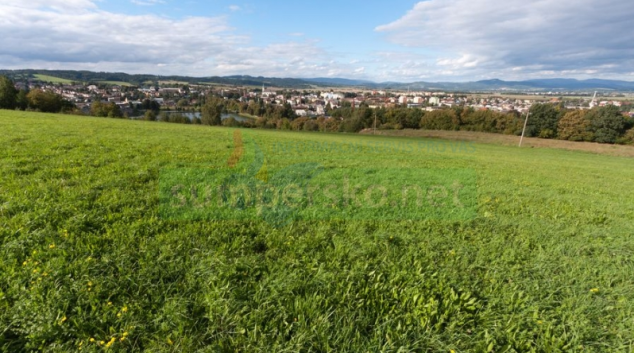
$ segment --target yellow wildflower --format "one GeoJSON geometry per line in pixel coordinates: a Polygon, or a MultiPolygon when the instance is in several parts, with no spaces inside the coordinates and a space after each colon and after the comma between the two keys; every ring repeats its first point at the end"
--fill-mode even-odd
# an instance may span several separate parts
{"type": "Polygon", "coordinates": [[[173,345],[173,341],[169,338],[167,338],[167,342],[169,345],[173,345]]]}
{"type": "Polygon", "coordinates": [[[589,290],[591,291],[589,292],[595,293],[595,294],[599,292],[599,288],[593,288],[589,290]]]}
{"type": "Polygon", "coordinates": [[[105,344],[105,341],[101,340],[100,342],[99,340],[99,345],[101,345],[105,344]]]}
{"type": "Polygon", "coordinates": [[[122,309],[122,312],[125,313],[128,311],[127,305],[126,307],[125,305],[122,309]]]}
{"type": "Polygon", "coordinates": [[[90,342],[94,342],[95,340],[95,339],[91,337],[89,340],[90,342]]]}
{"type": "Polygon", "coordinates": [[[108,302],[107,305],[110,306],[112,305],[112,302],[108,302]]]}
{"type": "Polygon", "coordinates": [[[55,244],[50,244],[49,247],[50,249],[54,249],[55,248],[55,244]]]}
{"type": "Polygon", "coordinates": [[[67,319],[67,317],[65,316],[61,318],[60,323],[64,323],[67,319]]]}
{"type": "Polygon", "coordinates": [[[128,332],[124,332],[123,335],[123,337],[127,337],[128,336],[128,332]]]}

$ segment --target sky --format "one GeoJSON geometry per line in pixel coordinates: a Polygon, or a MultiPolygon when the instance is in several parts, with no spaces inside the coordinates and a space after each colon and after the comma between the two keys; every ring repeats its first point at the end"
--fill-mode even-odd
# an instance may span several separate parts
{"type": "Polygon", "coordinates": [[[443,81],[460,82],[488,79],[521,80],[544,78],[611,79],[634,81],[634,7],[630,0],[444,0],[411,1],[403,0],[377,1],[343,0],[302,1],[177,0],[0,0],[0,69],[63,69],[207,77],[235,75],[306,78],[315,77],[336,77],[387,82],[443,81]]]}

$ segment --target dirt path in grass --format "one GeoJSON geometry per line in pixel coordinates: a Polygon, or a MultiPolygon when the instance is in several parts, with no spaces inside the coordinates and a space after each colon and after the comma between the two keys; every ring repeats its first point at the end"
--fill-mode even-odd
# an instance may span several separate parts
{"type": "MultiPolygon", "coordinates": [[[[452,140],[471,141],[479,143],[486,143],[513,146],[518,146],[520,138],[519,136],[506,135],[490,133],[462,131],[413,130],[407,129],[405,130],[388,130],[376,131],[376,135],[389,136],[414,137],[439,138],[452,140]]],[[[614,145],[585,142],[579,142],[533,138],[524,138],[523,147],[538,148],[552,148],[583,151],[616,156],[630,157],[634,157],[634,146],[614,145]]],[[[368,135],[372,134],[372,130],[367,129],[360,132],[362,134],[368,135]]]]}

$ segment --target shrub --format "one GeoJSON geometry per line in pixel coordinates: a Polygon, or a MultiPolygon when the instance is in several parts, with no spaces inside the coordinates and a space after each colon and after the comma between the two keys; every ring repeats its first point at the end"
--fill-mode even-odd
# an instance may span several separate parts
{"type": "Polygon", "coordinates": [[[587,116],[590,121],[590,127],[594,135],[594,141],[602,143],[615,143],[619,137],[625,133],[625,119],[618,108],[614,106],[607,106],[593,109],[589,112],[587,116]]]}
{"type": "Polygon", "coordinates": [[[233,117],[229,117],[223,120],[222,121],[222,125],[228,127],[236,127],[240,126],[239,122],[234,118],[233,117]]]}
{"type": "Polygon", "coordinates": [[[152,110],[147,110],[144,115],[143,120],[148,121],[155,121],[157,120],[156,113],[152,110]]]}
{"type": "Polygon", "coordinates": [[[560,117],[560,113],[554,105],[550,104],[534,104],[530,110],[530,116],[527,124],[526,135],[529,136],[549,136],[548,138],[556,137],[557,128],[560,117]]]}
{"type": "Polygon", "coordinates": [[[437,130],[458,130],[459,128],[460,122],[454,110],[435,110],[437,111],[428,112],[423,116],[420,122],[420,129],[437,130]]]}
{"type": "Polygon", "coordinates": [[[627,130],[625,134],[620,138],[617,141],[617,143],[623,144],[634,145],[634,128],[627,130]]]}
{"type": "Polygon", "coordinates": [[[578,141],[592,141],[594,137],[590,127],[590,122],[586,117],[586,112],[582,110],[577,110],[566,113],[564,116],[559,122],[558,127],[558,138],[563,140],[578,141]]]}

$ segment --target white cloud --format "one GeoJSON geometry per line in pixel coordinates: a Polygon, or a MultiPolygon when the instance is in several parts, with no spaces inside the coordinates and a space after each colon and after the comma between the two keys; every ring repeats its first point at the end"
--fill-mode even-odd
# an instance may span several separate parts
{"type": "Polygon", "coordinates": [[[10,0],[0,5],[0,65],[4,68],[82,69],[104,71],[122,71],[131,73],[170,74],[202,76],[244,74],[271,76],[298,77],[322,76],[325,71],[344,75],[353,71],[346,62],[331,61],[331,55],[319,48],[314,40],[291,41],[260,46],[251,44],[250,38],[239,34],[229,25],[227,17],[191,17],[178,20],[152,15],[130,15],[108,12],[99,9],[96,1],[78,0],[35,0],[28,3],[10,0]]]}
{"type": "Polygon", "coordinates": [[[499,75],[522,78],[539,75],[585,76],[597,73],[605,77],[619,77],[624,72],[631,72],[634,68],[634,49],[631,44],[634,40],[634,7],[629,1],[615,0],[508,0],[503,3],[493,0],[431,0],[418,3],[401,18],[391,23],[377,27],[376,31],[386,34],[391,42],[410,48],[424,48],[436,52],[435,64],[438,70],[447,69],[455,75],[467,77],[499,75]]]}
{"type": "Polygon", "coordinates": [[[227,8],[229,8],[229,10],[234,12],[242,10],[241,9],[241,7],[237,5],[231,5],[227,8]]]}
{"type": "Polygon", "coordinates": [[[151,6],[159,4],[165,4],[165,1],[161,0],[131,0],[131,2],[137,5],[144,6],[151,6]]]}

